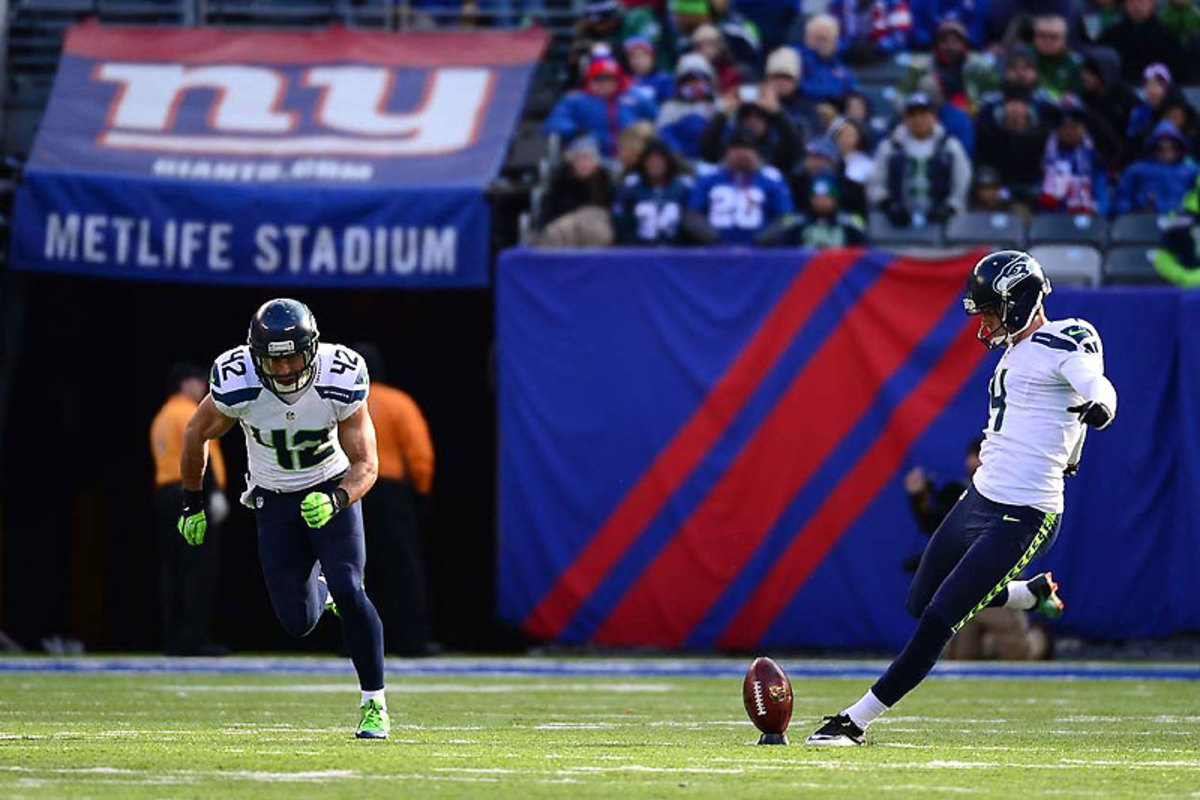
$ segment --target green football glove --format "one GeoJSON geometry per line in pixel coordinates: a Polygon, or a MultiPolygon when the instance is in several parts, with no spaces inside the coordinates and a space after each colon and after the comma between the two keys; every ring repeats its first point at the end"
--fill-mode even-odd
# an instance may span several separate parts
{"type": "Polygon", "coordinates": [[[337,512],[341,510],[347,503],[348,495],[344,489],[337,487],[332,493],[318,492],[311,492],[301,501],[301,514],[308,526],[314,529],[320,528],[327,524],[337,512]]]}
{"type": "Polygon", "coordinates": [[[185,490],[181,513],[177,525],[177,529],[189,545],[197,546],[203,543],[207,527],[207,521],[204,507],[202,491],[191,491],[185,490]]]}

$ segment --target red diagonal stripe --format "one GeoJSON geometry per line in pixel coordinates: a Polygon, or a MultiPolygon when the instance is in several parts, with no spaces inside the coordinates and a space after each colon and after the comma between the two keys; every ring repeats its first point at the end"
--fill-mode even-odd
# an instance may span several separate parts
{"type": "Polygon", "coordinates": [[[624,645],[649,643],[670,647],[679,647],[731,580],[735,578],[788,503],[870,405],[880,387],[905,360],[939,320],[949,302],[961,291],[963,272],[928,262],[896,259],[847,314],[838,328],[814,355],[719,482],[637,581],[593,637],[598,643],[624,645]]]}
{"type": "Polygon", "coordinates": [[[631,544],[704,457],[820,303],[848,269],[862,254],[862,250],[833,250],[816,253],[799,272],[761,327],[694,413],[656,459],[524,622],[525,629],[536,637],[553,638],[558,635],[631,544]]]}
{"type": "Polygon", "coordinates": [[[916,388],[894,410],[882,434],[812,516],[723,633],[717,644],[722,648],[739,649],[755,646],[816,567],[898,469],[902,459],[912,444],[957,394],[987,351],[975,340],[976,322],[967,321],[946,352],[916,388]]]}

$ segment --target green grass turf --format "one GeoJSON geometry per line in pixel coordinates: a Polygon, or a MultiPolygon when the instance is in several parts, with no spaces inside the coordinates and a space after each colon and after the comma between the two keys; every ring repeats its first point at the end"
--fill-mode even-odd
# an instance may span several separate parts
{"type": "MultiPolygon", "coordinates": [[[[0,797],[265,797],[712,798],[801,796],[878,797],[967,795],[981,797],[1200,797],[1200,690],[1187,682],[930,680],[871,729],[872,747],[848,749],[752,746],[757,736],[743,713],[739,681],[693,678],[489,678],[433,677],[393,679],[389,700],[394,725],[390,742],[354,741],[358,697],[353,680],[309,675],[109,675],[0,673],[0,797]]],[[[793,740],[800,741],[819,719],[858,697],[868,683],[862,680],[797,680],[793,740]]]]}

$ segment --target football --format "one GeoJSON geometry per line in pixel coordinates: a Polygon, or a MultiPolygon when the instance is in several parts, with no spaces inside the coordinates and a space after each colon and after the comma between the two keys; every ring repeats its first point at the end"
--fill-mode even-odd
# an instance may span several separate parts
{"type": "Polygon", "coordinates": [[[793,712],[794,698],[793,689],[788,677],[774,661],[766,657],[759,657],[752,663],[745,677],[743,687],[743,699],[745,708],[752,722],[764,734],[759,744],[787,744],[784,736],[793,712]]]}

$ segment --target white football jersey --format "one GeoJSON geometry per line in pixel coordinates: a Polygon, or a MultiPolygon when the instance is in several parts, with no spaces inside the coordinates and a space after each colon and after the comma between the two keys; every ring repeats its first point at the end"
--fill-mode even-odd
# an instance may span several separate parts
{"type": "Polygon", "coordinates": [[[251,484],[271,490],[289,492],[302,491],[344,473],[351,465],[337,438],[337,424],[354,414],[367,400],[369,380],[364,360],[350,348],[320,342],[317,350],[315,373],[308,386],[294,402],[287,403],[263,386],[255,371],[248,346],[243,345],[223,353],[213,365],[210,381],[210,392],[216,406],[223,414],[238,419],[245,435],[251,484]]]}
{"type": "Polygon", "coordinates": [[[982,464],[972,478],[976,488],[984,497],[999,503],[1032,507],[1044,512],[1061,513],[1063,509],[1063,473],[1069,463],[1078,463],[1085,431],[1077,413],[1066,410],[1087,401],[1103,403],[1115,416],[1117,399],[1114,388],[1104,375],[1103,351],[1099,336],[1090,324],[1078,318],[1047,322],[1031,335],[1004,352],[989,383],[990,414],[980,455],[982,464]]]}

